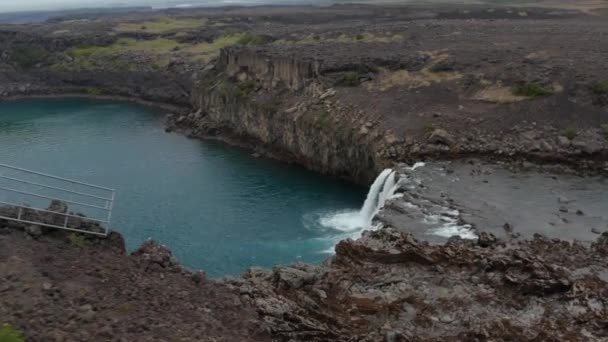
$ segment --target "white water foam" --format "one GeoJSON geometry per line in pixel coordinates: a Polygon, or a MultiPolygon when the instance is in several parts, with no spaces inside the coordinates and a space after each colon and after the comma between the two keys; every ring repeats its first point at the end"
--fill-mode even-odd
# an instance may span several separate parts
{"type": "MultiPolygon", "coordinates": [[[[360,210],[348,210],[324,213],[319,215],[316,222],[321,228],[335,231],[339,233],[335,238],[336,242],[346,238],[356,239],[360,237],[363,231],[367,229],[375,229],[379,227],[372,227],[372,221],[374,216],[384,205],[387,199],[391,198],[397,188],[395,177],[395,172],[390,169],[384,169],[378,176],[370,187],[365,201],[360,210]]],[[[333,249],[325,252],[333,252],[333,249]]]]}
{"type": "Polygon", "coordinates": [[[423,162],[417,162],[412,166],[407,168],[408,170],[413,171],[417,169],[417,168],[424,167],[426,164],[423,162]]]}
{"type": "Polygon", "coordinates": [[[371,219],[376,211],[378,207],[379,202],[379,197],[383,187],[387,179],[393,172],[391,169],[384,169],[379,175],[372,184],[369,191],[363,206],[360,211],[360,216],[362,220],[362,225],[368,222],[371,223],[371,219]]]}
{"type": "Polygon", "coordinates": [[[471,229],[470,225],[459,225],[455,224],[451,225],[446,224],[441,227],[429,230],[429,234],[443,237],[448,238],[455,236],[459,236],[460,238],[465,239],[473,240],[479,238],[471,229]]]}
{"type": "MultiPolygon", "coordinates": [[[[345,238],[358,239],[365,230],[377,230],[383,228],[381,223],[373,224],[373,218],[384,206],[387,200],[405,196],[401,193],[394,194],[399,187],[414,188],[421,181],[403,173],[398,182],[396,178],[396,172],[390,169],[385,169],[378,176],[371,185],[363,205],[360,210],[347,210],[323,213],[316,216],[315,221],[317,227],[338,232],[330,239],[334,240],[334,244],[345,238]]],[[[405,202],[406,207],[423,212],[424,216],[423,223],[435,226],[426,233],[446,237],[457,235],[465,239],[473,239],[477,238],[470,225],[459,225],[459,211],[446,208],[437,214],[428,213],[415,203],[405,202]]],[[[406,168],[411,172],[426,165],[422,162],[417,162],[413,166],[406,168]]],[[[334,253],[333,246],[322,252],[327,253],[334,253]]]]}
{"type": "Polygon", "coordinates": [[[362,226],[362,222],[360,216],[360,212],[355,210],[345,210],[347,211],[334,212],[328,213],[320,217],[319,222],[323,227],[332,229],[347,233],[351,233],[360,230],[362,226]]]}

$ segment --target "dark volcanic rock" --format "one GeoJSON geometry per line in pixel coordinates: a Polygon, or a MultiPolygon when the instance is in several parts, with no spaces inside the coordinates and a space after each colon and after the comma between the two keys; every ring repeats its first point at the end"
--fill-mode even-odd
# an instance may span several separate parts
{"type": "Polygon", "coordinates": [[[178,337],[182,340],[297,341],[381,341],[386,339],[459,341],[479,338],[497,340],[548,340],[599,341],[608,338],[602,324],[606,310],[603,300],[608,292],[605,257],[608,253],[608,235],[604,234],[591,246],[541,238],[515,244],[499,244],[491,234],[483,234],[480,243],[451,238],[445,245],[433,245],[415,240],[410,234],[388,228],[365,233],[360,239],[342,241],[336,247],[336,255],[319,266],[303,264],[276,267],[271,271],[252,267],[242,277],[207,280],[202,273],[185,271],[166,248],[150,240],[129,256],[125,255],[122,239],[115,233],[85,247],[72,246],[58,234],[41,236],[39,240],[25,239],[23,234],[0,235],[0,270],[4,276],[0,288],[0,319],[22,329],[30,340],[76,339],[145,340],[165,340],[178,337]]]}
{"type": "Polygon", "coordinates": [[[253,308],[241,302],[238,293],[223,285],[213,282],[193,282],[191,273],[178,266],[167,249],[153,242],[147,242],[131,256],[124,255],[124,243],[118,233],[112,233],[107,239],[97,239],[83,248],[69,244],[59,231],[52,235],[42,235],[38,240],[24,239],[22,234],[0,235],[0,321],[8,323],[23,331],[28,341],[120,341],[165,341],[178,339],[184,341],[270,341],[270,336],[265,330],[266,322],[259,321],[253,308]]]}

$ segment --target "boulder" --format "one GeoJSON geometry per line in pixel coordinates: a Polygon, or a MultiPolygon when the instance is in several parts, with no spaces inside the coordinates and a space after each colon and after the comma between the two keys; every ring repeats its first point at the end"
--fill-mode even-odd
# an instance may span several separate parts
{"type": "Polygon", "coordinates": [[[38,237],[42,235],[42,228],[38,225],[30,225],[25,227],[25,232],[31,236],[34,237],[38,237]]]}
{"type": "Polygon", "coordinates": [[[433,131],[429,136],[428,141],[432,144],[438,144],[443,145],[450,146],[454,144],[454,140],[451,134],[449,134],[446,130],[438,128],[433,131]]]}
{"type": "Polygon", "coordinates": [[[336,95],[336,91],[334,89],[330,89],[328,90],[320,96],[320,100],[324,100],[325,99],[333,96],[336,95]]]}
{"type": "Polygon", "coordinates": [[[570,146],[571,144],[571,140],[564,136],[558,136],[557,138],[557,142],[560,147],[565,148],[570,146]]]}
{"type": "Polygon", "coordinates": [[[284,266],[277,266],[273,268],[274,279],[277,283],[279,287],[285,286],[289,288],[297,289],[302,287],[305,284],[312,281],[315,277],[314,273],[309,273],[302,270],[290,267],[284,266]]]}

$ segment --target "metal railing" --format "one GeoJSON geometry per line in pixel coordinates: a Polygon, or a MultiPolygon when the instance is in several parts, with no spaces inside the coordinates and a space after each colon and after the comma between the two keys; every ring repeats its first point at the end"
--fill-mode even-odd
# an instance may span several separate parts
{"type": "Polygon", "coordinates": [[[115,197],[115,190],[100,186],[77,181],[16,167],[0,163],[0,220],[6,220],[96,235],[107,236],[115,197]]]}

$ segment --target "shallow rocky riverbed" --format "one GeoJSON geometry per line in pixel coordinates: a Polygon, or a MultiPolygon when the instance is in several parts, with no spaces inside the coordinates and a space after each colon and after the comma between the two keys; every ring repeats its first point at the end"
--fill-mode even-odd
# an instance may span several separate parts
{"type": "Polygon", "coordinates": [[[495,164],[474,160],[447,162],[431,162],[414,170],[406,166],[399,167],[401,174],[400,188],[395,198],[389,201],[378,219],[385,226],[404,227],[418,238],[435,242],[443,242],[449,237],[456,234],[464,238],[477,238],[476,229],[490,232],[503,239],[523,238],[530,239],[537,233],[548,237],[566,240],[593,241],[604,231],[608,230],[608,180],[602,176],[586,176],[578,175],[561,166],[535,166],[526,163],[525,167],[508,164],[495,164]]]}

